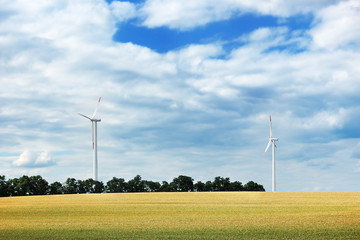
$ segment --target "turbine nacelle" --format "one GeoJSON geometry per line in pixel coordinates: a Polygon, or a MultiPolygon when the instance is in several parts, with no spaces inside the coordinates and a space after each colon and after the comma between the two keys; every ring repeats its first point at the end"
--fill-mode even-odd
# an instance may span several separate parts
{"type": "Polygon", "coordinates": [[[91,118],[83,114],[79,113],[78,112],[79,115],[84,117],[91,121],[92,122],[99,122],[102,120],[100,119],[91,118]]]}

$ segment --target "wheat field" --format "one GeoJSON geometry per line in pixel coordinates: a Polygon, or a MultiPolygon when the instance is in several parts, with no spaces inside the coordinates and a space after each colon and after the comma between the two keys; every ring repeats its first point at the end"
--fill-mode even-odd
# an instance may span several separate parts
{"type": "Polygon", "coordinates": [[[187,193],[140,193],[64,195],[11,197],[0,198],[0,239],[360,239],[360,193],[281,193],[253,192],[191,192],[187,193]]]}

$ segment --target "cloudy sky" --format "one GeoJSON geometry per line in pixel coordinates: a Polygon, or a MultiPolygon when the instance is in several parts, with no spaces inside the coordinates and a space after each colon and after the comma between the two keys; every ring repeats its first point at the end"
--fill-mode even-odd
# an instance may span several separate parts
{"type": "Polygon", "coordinates": [[[272,116],[274,137],[278,137],[276,152],[277,162],[277,187],[279,191],[360,191],[360,1],[356,0],[257,0],[198,0],[194,1],[172,0],[139,0],[135,1],[71,0],[0,0],[0,174],[10,178],[26,175],[41,175],[50,182],[57,181],[63,182],[69,177],[84,179],[92,177],[91,123],[77,113],[91,115],[100,96],[102,100],[99,106],[98,115],[99,179],[105,182],[116,176],[129,180],[139,173],[144,179],[156,181],[170,180],[181,174],[203,181],[212,180],[218,175],[245,183],[252,180],[271,190],[271,151],[262,156],[269,137],[269,116],[272,116]]]}

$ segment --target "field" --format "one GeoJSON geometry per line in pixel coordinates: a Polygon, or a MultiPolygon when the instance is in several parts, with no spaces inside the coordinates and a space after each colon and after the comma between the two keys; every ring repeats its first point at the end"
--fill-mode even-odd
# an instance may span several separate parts
{"type": "Polygon", "coordinates": [[[0,198],[0,239],[308,239],[360,239],[360,193],[288,193],[240,192],[216,192],[192,193],[149,193],[93,194],[41,196],[13,197],[0,198]]]}

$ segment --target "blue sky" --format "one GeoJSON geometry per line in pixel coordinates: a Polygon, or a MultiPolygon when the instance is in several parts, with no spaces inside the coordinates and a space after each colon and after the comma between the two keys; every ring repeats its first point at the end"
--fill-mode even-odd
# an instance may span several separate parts
{"type": "Polygon", "coordinates": [[[168,181],[181,174],[202,181],[212,180],[218,175],[245,183],[252,180],[264,185],[267,191],[271,191],[271,154],[262,155],[269,137],[269,115],[273,116],[273,135],[279,138],[276,151],[277,167],[277,190],[282,191],[360,191],[360,128],[358,123],[360,116],[360,24],[360,2],[355,0],[287,1],[226,1],[204,0],[190,1],[170,0],[118,1],[85,0],[81,1],[39,1],[35,3],[26,1],[2,1],[0,13],[0,160],[0,174],[12,178],[24,175],[41,175],[50,182],[57,181],[63,182],[69,177],[84,179],[92,177],[91,124],[76,113],[92,114],[98,98],[103,97],[97,114],[102,120],[98,125],[99,163],[99,179],[105,182],[116,176],[129,180],[139,173],[145,180],[168,181]]]}
{"type": "MultiPolygon", "coordinates": [[[[124,42],[130,42],[150,48],[160,53],[165,53],[169,51],[180,49],[189,44],[205,44],[215,42],[224,42],[225,47],[231,44],[231,49],[235,47],[234,45],[241,46],[241,41],[238,41],[239,36],[245,33],[249,33],[260,26],[265,27],[271,27],[278,26],[277,22],[277,18],[270,16],[256,16],[252,14],[247,14],[245,15],[236,16],[230,19],[217,22],[208,23],[207,25],[188,30],[182,31],[165,27],[148,28],[145,26],[141,26],[138,20],[131,21],[118,25],[118,29],[113,38],[115,41],[124,42]]],[[[280,24],[285,26],[288,24],[280,24]]]]}

